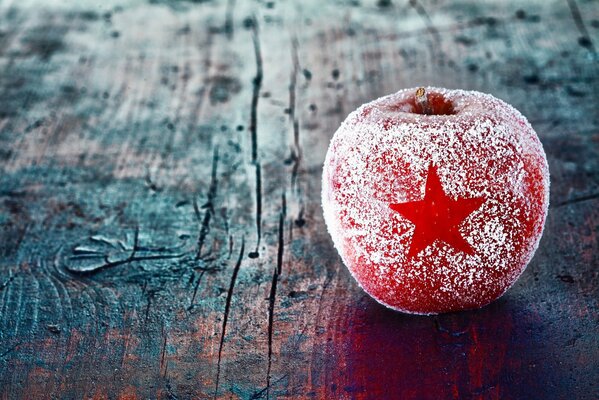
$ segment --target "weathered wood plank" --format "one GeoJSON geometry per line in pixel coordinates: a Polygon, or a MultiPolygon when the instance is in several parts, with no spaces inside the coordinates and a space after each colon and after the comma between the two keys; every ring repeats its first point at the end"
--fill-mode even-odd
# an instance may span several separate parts
{"type": "Polygon", "coordinates": [[[0,398],[402,398],[597,398],[599,373],[598,250],[599,145],[597,37],[599,10],[596,2],[576,0],[486,3],[437,1],[277,2],[132,0],[99,8],[94,2],[63,3],[28,1],[0,3],[0,348],[0,398]],[[551,209],[539,251],[521,279],[501,300],[479,311],[428,318],[400,315],[380,307],[359,289],[341,263],[326,232],[320,209],[320,172],[329,139],[346,114],[367,100],[419,83],[488,91],[518,107],[531,120],[546,148],[552,174],[551,209]]]}

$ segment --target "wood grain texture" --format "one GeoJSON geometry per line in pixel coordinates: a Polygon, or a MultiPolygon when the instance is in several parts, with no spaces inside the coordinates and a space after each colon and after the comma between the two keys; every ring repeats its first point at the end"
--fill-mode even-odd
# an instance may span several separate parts
{"type": "Polygon", "coordinates": [[[587,0],[478,2],[469,0],[351,1],[178,1],[76,2],[0,1],[0,399],[333,399],[520,399],[599,398],[599,133],[598,2],[587,0]],[[551,207],[540,249],[522,277],[504,297],[482,310],[434,317],[405,316],[382,308],[361,291],[342,264],[325,229],[320,206],[320,173],[329,140],[343,118],[360,104],[401,88],[425,84],[486,91],[514,105],[529,118],[545,146],[552,176],[551,207]]]}

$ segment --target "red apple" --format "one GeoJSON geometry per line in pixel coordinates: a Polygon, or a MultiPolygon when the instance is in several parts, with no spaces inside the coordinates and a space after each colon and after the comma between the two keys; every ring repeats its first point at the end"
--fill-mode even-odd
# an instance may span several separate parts
{"type": "Polygon", "coordinates": [[[375,299],[386,306],[406,313],[433,314],[481,307],[500,297],[517,279],[533,256],[541,237],[549,201],[549,174],[545,153],[536,134],[524,116],[508,104],[490,95],[472,91],[452,90],[429,87],[424,90],[406,89],[363,105],[348,116],[332,138],[323,167],[322,203],[326,224],[341,258],[361,287],[375,299]]]}

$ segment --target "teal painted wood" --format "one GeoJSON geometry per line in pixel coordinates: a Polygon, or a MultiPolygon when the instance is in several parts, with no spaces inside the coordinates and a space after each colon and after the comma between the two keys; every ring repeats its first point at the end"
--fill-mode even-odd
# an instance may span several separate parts
{"type": "Polygon", "coordinates": [[[27,0],[0,2],[0,398],[125,398],[289,398],[405,398],[599,398],[598,274],[599,116],[597,112],[599,81],[597,57],[599,6],[593,1],[455,2],[437,0],[336,2],[149,1],[64,3],[27,0]],[[522,277],[502,299],[478,311],[434,317],[408,317],[382,308],[361,291],[342,264],[326,232],[320,208],[320,173],[329,139],[345,116],[360,104],[403,87],[430,85],[481,90],[511,103],[529,118],[545,146],[552,176],[551,207],[540,249],[522,277]]]}

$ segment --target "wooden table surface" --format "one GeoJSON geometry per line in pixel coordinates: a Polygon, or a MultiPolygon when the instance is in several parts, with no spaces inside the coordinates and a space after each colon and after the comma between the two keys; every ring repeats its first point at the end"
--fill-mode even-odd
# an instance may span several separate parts
{"type": "Polygon", "coordinates": [[[471,0],[222,1],[196,0],[61,1],[3,0],[0,9],[0,399],[598,399],[599,390],[599,2],[588,0],[479,1],[471,0]],[[546,148],[551,174],[551,206],[539,250],[520,280],[500,300],[476,311],[428,317],[402,315],[379,306],[358,287],[340,260],[327,233],[320,206],[321,167],[331,135],[349,112],[368,100],[417,84],[486,91],[512,104],[528,117],[546,148]]]}

